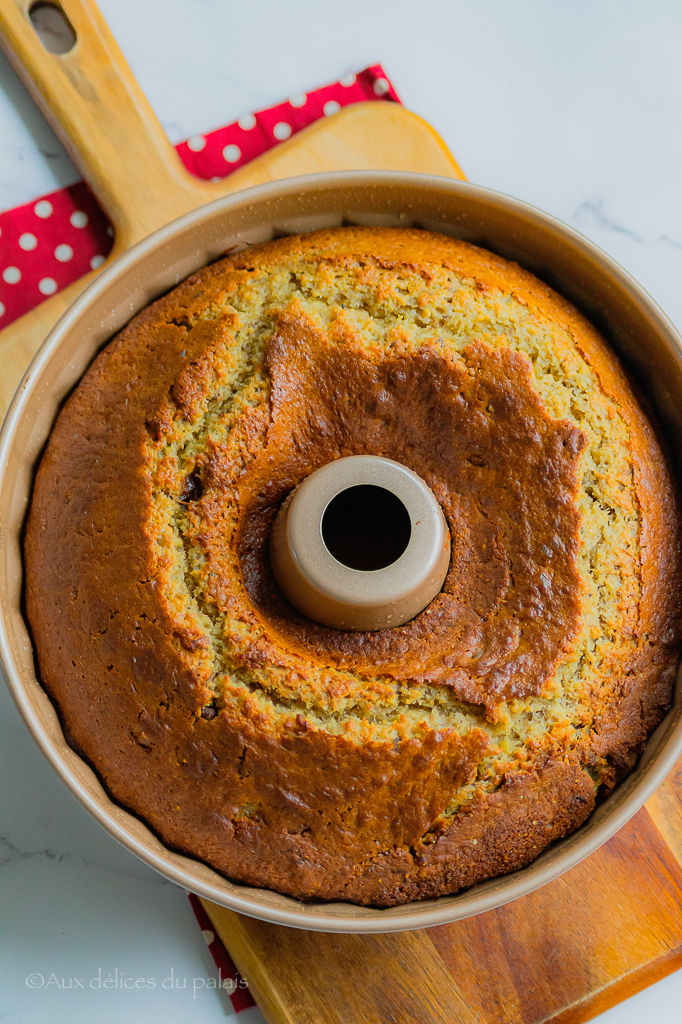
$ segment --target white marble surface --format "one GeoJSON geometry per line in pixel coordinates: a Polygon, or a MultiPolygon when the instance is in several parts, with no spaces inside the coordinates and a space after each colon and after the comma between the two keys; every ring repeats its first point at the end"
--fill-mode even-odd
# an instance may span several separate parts
{"type": "MultiPolygon", "coordinates": [[[[680,196],[682,77],[682,6],[675,0],[494,0],[474,4],[464,0],[260,0],[101,0],[100,6],[170,138],[176,141],[380,60],[408,106],[432,121],[472,180],[527,200],[577,227],[623,264],[682,327],[682,204],[680,196]]],[[[127,1018],[170,1024],[211,1024],[225,1018],[218,995],[192,980],[210,978],[212,965],[183,892],[153,873],[110,839],[68,793],[36,750],[3,688],[0,694],[0,937],[0,1020],[5,1024],[59,1024],[78,1021],[114,1024],[127,1018]],[[156,979],[155,989],[89,988],[101,967],[103,976],[156,979]],[[85,988],[28,988],[27,977],[85,978],[85,988]],[[172,971],[188,988],[163,987],[172,971]]],[[[79,176],[4,60],[0,57],[0,210],[26,201],[79,176]]],[[[660,1024],[679,1024],[682,974],[675,974],[599,1018],[605,1024],[632,1024],[646,1016],[660,1024]]],[[[241,1024],[263,1020],[256,1010],[239,1015],[241,1024]]]]}

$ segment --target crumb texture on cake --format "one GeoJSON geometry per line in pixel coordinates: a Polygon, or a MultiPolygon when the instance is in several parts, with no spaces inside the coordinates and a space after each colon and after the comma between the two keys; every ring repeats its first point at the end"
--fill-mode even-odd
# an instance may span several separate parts
{"type": "Polygon", "coordinates": [[[70,743],[94,766],[114,799],[143,818],[169,846],[202,859],[232,879],[309,899],[341,899],[382,906],[441,895],[529,863],[553,840],[575,830],[628,770],[670,703],[681,638],[680,503],[665,459],[620,367],[593,327],[569,304],[531,274],[478,247],[424,231],[343,227],[285,239],[235,254],[199,272],[133,319],[96,359],[58,417],[37,475],[26,535],[27,608],[42,681],[56,702],[70,743]],[[337,457],[377,454],[406,464],[429,484],[442,507],[452,534],[452,559],[443,590],[412,623],[374,633],[343,633],[317,625],[290,608],[273,581],[267,561],[268,530],[283,499],[311,472],[337,457]]]}

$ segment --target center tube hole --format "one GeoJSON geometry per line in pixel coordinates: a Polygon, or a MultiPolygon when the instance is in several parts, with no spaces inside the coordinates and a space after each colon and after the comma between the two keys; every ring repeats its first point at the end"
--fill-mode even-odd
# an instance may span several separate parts
{"type": "Polygon", "coordinates": [[[321,525],[322,538],[329,553],[339,562],[352,569],[368,572],[384,569],[398,560],[408,547],[412,528],[409,514],[403,502],[393,493],[385,488],[373,485],[358,485],[343,490],[330,501],[323,514],[321,525]]]}

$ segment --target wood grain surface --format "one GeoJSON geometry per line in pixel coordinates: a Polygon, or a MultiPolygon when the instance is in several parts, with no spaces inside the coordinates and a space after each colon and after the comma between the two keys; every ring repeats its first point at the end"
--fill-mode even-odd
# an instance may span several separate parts
{"type": "MultiPolygon", "coordinates": [[[[678,797],[682,776],[681,761],[644,810],[600,851],[561,878],[510,905],[469,920],[431,930],[380,936],[348,936],[303,932],[260,922],[205,902],[206,908],[270,1024],[380,1024],[538,1024],[542,1021],[579,1024],[682,965],[682,805],[678,797]]],[[[60,0],[79,38],[75,49],[62,57],[45,52],[27,18],[28,0],[0,0],[2,46],[63,140],[115,226],[113,258],[154,229],[214,198],[266,181],[315,171],[370,168],[420,171],[463,179],[462,172],[438,135],[424,121],[393,103],[358,104],[312,126],[219,183],[201,182],[189,175],[164,135],[96,7],[86,0],[60,0]]],[[[45,302],[0,333],[0,416],[4,412],[29,360],[61,314],[94,276],[94,272],[45,302]]]]}
{"type": "Polygon", "coordinates": [[[202,181],[189,174],[166,137],[96,6],[88,0],[62,0],[61,4],[77,34],[77,45],[67,54],[57,55],[46,52],[27,16],[29,0],[0,0],[0,44],[70,153],[113,224],[116,240],[104,266],[48,299],[0,332],[0,412],[2,416],[32,356],[65,310],[97,274],[134,243],[183,214],[220,197],[267,181],[329,170],[378,169],[416,171],[463,179],[461,170],[440,137],[427,122],[393,102],[367,102],[350,106],[312,125],[219,182],[202,181]]]}
{"type": "Polygon", "coordinates": [[[654,820],[660,807],[672,807],[673,814],[663,813],[668,831],[682,850],[678,796],[682,761],[643,811],[595,854],[550,884],[506,906],[467,920],[423,931],[377,936],[334,935],[300,931],[253,920],[203,900],[203,904],[269,1024],[469,1024],[582,1024],[682,965],[682,867],[673,852],[670,835],[661,833],[654,820]]]}

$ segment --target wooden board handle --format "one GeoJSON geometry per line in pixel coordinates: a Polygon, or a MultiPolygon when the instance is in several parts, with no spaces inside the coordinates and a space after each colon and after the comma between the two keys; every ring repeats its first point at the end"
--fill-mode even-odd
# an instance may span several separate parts
{"type": "MultiPolygon", "coordinates": [[[[442,140],[430,125],[396,103],[365,102],[346,107],[331,117],[321,119],[220,181],[200,183],[205,189],[194,205],[255,185],[290,176],[335,170],[368,169],[388,169],[428,173],[456,179],[465,178],[442,140]]],[[[33,354],[68,306],[97,272],[92,273],[49,298],[0,332],[0,421],[33,354]]],[[[124,239],[118,237],[105,266],[125,249],[124,239]]],[[[169,211],[168,221],[185,212],[184,207],[169,211]]],[[[8,0],[0,0],[0,7],[8,0]]]]}
{"type": "Polygon", "coordinates": [[[67,53],[52,53],[46,49],[29,17],[32,0],[0,0],[0,41],[6,53],[84,175],[115,227],[118,248],[123,249],[157,228],[212,197],[210,190],[186,171],[140,89],[96,5],[90,0],[60,0],[58,6],[72,25],[77,41],[67,53]]]}

